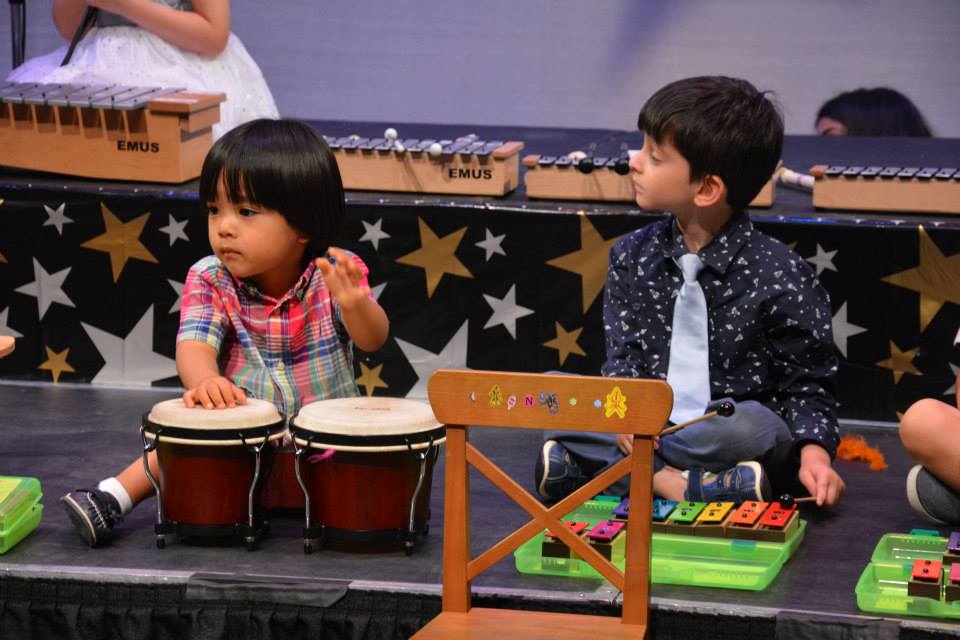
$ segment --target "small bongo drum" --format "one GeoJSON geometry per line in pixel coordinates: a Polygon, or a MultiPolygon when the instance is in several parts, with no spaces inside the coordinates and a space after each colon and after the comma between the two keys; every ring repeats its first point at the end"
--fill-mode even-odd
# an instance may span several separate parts
{"type": "Polygon", "coordinates": [[[273,448],[267,443],[283,437],[285,422],[271,402],[253,399],[233,408],[209,410],[201,407],[187,408],[180,398],[157,403],[143,418],[141,431],[144,447],[143,455],[145,471],[157,494],[157,523],[155,527],[157,547],[164,548],[167,534],[218,536],[241,536],[251,550],[256,547],[257,535],[264,525],[258,498],[263,482],[258,482],[273,448]],[[159,480],[150,472],[147,454],[156,448],[159,465],[159,480]]]}
{"type": "Polygon", "coordinates": [[[358,397],[327,400],[306,405],[292,421],[290,427],[297,450],[296,472],[306,501],[304,540],[305,553],[312,552],[312,540],[318,539],[321,546],[329,542],[350,548],[391,547],[402,546],[408,555],[428,529],[429,507],[433,467],[445,436],[445,427],[437,421],[429,405],[421,402],[383,397],[358,397]]]}

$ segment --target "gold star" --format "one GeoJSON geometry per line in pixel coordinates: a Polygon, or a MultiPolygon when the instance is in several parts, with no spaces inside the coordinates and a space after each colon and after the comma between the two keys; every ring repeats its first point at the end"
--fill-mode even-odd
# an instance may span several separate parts
{"type": "Polygon", "coordinates": [[[582,210],[580,214],[580,232],[581,246],[579,250],[548,261],[547,264],[579,274],[582,279],[582,294],[583,314],[586,312],[603,289],[608,265],[608,257],[611,246],[617,241],[618,236],[605,241],[597,231],[582,210]]]}
{"type": "Polygon", "coordinates": [[[140,236],[150,214],[148,212],[129,222],[125,223],[116,218],[103,202],[101,204],[102,215],[105,226],[104,233],[82,244],[82,247],[109,253],[114,281],[116,283],[127,261],[134,258],[150,262],[157,263],[156,259],[139,240],[140,236]]]}
{"type": "Polygon", "coordinates": [[[429,299],[437,287],[444,274],[448,273],[459,276],[469,278],[473,277],[472,273],[465,267],[455,255],[456,250],[468,227],[465,227],[439,239],[426,224],[422,218],[418,218],[421,248],[397,259],[397,262],[424,268],[426,273],[427,295],[429,299]]]}
{"type": "Polygon", "coordinates": [[[572,353],[582,356],[586,355],[577,343],[579,336],[583,329],[582,327],[569,332],[564,329],[559,322],[555,322],[556,330],[556,337],[553,339],[544,343],[543,346],[556,349],[558,350],[559,362],[562,367],[568,356],[572,353]]]}
{"type": "Polygon", "coordinates": [[[891,357],[885,360],[878,362],[877,366],[890,369],[892,370],[895,384],[899,382],[903,375],[908,372],[919,376],[923,373],[915,367],[912,363],[920,347],[905,351],[901,351],[891,339],[890,344],[890,349],[891,357]]]}
{"type": "Polygon", "coordinates": [[[798,244],[798,241],[793,241],[795,242],[789,243],[787,244],[788,248],[792,251],[796,252],[796,248],[798,244]]]}
{"type": "Polygon", "coordinates": [[[367,396],[373,396],[376,388],[390,388],[381,378],[379,374],[384,365],[381,364],[371,369],[361,362],[360,364],[361,374],[357,379],[357,384],[364,387],[367,396]]]}
{"type": "Polygon", "coordinates": [[[915,291],[920,292],[920,332],[924,331],[945,302],[960,303],[960,253],[945,257],[927,233],[923,226],[919,226],[919,266],[882,278],[886,282],[915,291]]]}
{"type": "Polygon", "coordinates": [[[62,372],[75,372],[75,369],[67,363],[67,359],[70,349],[67,348],[58,353],[54,352],[50,347],[45,346],[48,359],[38,367],[38,369],[51,371],[53,376],[53,381],[57,382],[62,372]]]}

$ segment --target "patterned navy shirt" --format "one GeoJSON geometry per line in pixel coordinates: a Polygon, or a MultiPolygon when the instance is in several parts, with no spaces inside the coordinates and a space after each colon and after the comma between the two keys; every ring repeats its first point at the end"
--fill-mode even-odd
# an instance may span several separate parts
{"type": "MultiPolygon", "coordinates": [[[[705,266],[698,276],[708,307],[711,399],[757,400],[782,417],[794,435],[795,451],[805,442],[816,441],[834,456],[839,439],[834,393],[838,362],[832,339],[832,318],[828,295],[819,284],[811,267],[782,243],[754,229],[748,214],[736,213],[711,242],[698,253],[705,266]]],[[[676,259],[689,251],[673,215],[622,237],[612,248],[604,296],[604,319],[607,357],[601,372],[607,376],[667,379],[674,300],[684,280],[676,259]]]]}

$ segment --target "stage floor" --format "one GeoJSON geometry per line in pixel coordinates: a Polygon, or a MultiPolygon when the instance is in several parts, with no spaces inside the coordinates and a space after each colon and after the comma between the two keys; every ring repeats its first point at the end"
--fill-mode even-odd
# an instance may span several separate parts
{"type": "MultiPolygon", "coordinates": [[[[154,403],[176,395],[175,391],[111,389],[94,386],[0,383],[0,406],[4,406],[4,434],[0,448],[0,474],[39,477],[44,493],[44,515],[39,529],[0,559],[0,579],[61,580],[147,585],[186,584],[188,596],[216,584],[221,595],[257,585],[260,599],[289,598],[289,585],[298,585],[297,594],[308,604],[311,584],[318,595],[326,588],[429,598],[436,609],[442,574],[443,457],[434,474],[432,532],[416,553],[409,557],[400,552],[362,555],[325,550],[303,555],[300,520],[275,517],[270,536],[263,539],[258,550],[249,553],[243,546],[215,546],[173,542],[157,550],[153,536],[154,498],[144,503],[118,527],[112,545],[90,550],[78,538],[57,499],[68,490],[89,486],[105,476],[115,474],[139,452],[138,418],[154,403]]],[[[888,621],[857,611],[854,586],[881,534],[931,527],[910,510],[904,494],[904,479],[911,464],[891,426],[847,426],[845,430],[861,433],[884,453],[890,466],[885,472],[870,471],[864,463],[836,463],[848,486],[847,496],[835,510],[802,509],[809,526],[800,549],[766,590],[758,592],[652,585],[652,615],[689,611],[702,616],[732,616],[775,622],[781,632],[819,621],[819,626],[886,629],[874,637],[900,637],[909,630],[912,637],[941,637],[959,631],[950,621],[916,618],[888,621]]],[[[618,593],[603,581],[521,575],[514,569],[511,556],[475,581],[475,591],[482,598],[545,609],[608,609],[618,593]]],[[[473,541],[475,553],[490,546],[528,518],[480,476],[472,479],[473,541]]],[[[533,461],[540,447],[537,432],[474,428],[471,441],[532,491],[533,461]]]]}

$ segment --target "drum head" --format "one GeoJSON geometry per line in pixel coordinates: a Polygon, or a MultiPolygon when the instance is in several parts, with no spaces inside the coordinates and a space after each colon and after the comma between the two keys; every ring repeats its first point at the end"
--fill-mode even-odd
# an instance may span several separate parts
{"type": "Polygon", "coordinates": [[[291,430],[298,444],[303,446],[350,451],[395,451],[426,448],[432,443],[437,444],[445,440],[445,427],[437,420],[428,404],[411,400],[381,397],[357,397],[326,400],[305,405],[292,421],[291,430]]]}
{"type": "Polygon", "coordinates": [[[192,445],[218,445],[227,446],[247,444],[261,444],[265,438],[271,440],[283,437],[284,421],[272,403],[256,399],[247,399],[246,404],[224,409],[206,409],[201,407],[187,408],[181,397],[157,403],[144,418],[145,437],[153,440],[159,435],[161,441],[192,445]]]}

